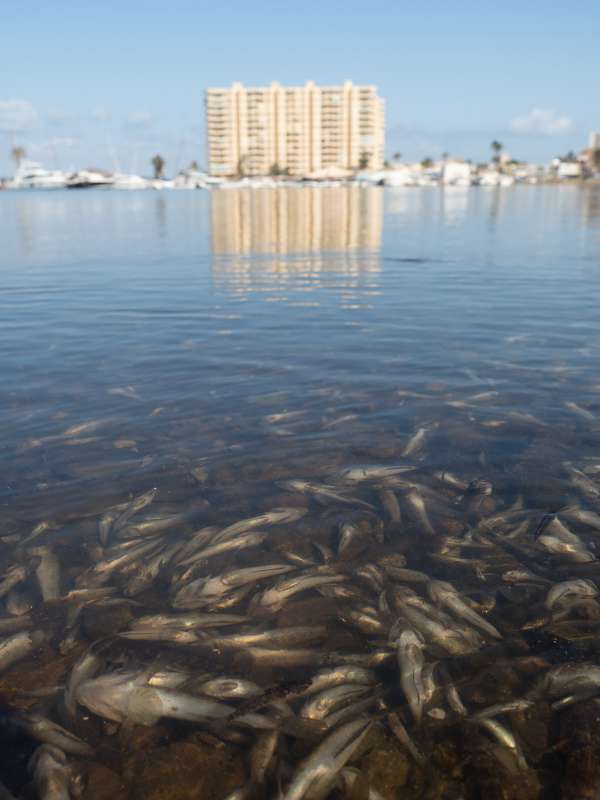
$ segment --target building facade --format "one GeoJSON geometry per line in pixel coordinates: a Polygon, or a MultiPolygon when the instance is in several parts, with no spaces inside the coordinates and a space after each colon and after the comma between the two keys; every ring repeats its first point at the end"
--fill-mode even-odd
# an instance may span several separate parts
{"type": "Polygon", "coordinates": [[[349,80],[341,86],[319,86],[310,81],[301,87],[285,87],[276,82],[265,88],[246,88],[239,82],[225,89],[211,88],[205,91],[208,168],[211,175],[223,177],[281,174],[300,176],[337,170],[381,169],[384,159],[384,104],[375,86],[356,86],[349,80]]]}

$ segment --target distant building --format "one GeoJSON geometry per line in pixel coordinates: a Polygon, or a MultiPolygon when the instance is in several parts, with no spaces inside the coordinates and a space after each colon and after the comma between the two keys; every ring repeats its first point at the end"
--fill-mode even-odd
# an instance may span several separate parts
{"type": "Polygon", "coordinates": [[[588,149],[592,151],[600,150],[600,132],[596,131],[592,131],[594,132],[590,132],[589,138],[588,149]]]}
{"type": "Polygon", "coordinates": [[[298,176],[364,168],[381,169],[384,159],[384,104],[375,86],[355,86],[350,80],[339,86],[318,86],[311,81],[300,87],[285,87],[276,82],[264,88],[247,88],[236,82],[229,88],[208,88],[205,93],[205,101],[209,173],[215,176],[286,174],[298,176]]]}

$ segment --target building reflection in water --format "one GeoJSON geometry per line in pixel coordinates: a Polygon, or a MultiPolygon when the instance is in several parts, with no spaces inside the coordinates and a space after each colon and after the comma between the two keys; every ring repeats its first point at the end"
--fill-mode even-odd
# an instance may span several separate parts
{"type": "Polygon", "coordinates": [[[286,187],[271,189],[232,188],[213,191],[211,197],[212,247],[214,255],[287,254],[358,251],[378,251],[380,247],[382,226],[383,196],[379,187],[362,188],[356,185],[335,187],[286,187]]]}
{"type": "Polygon", "coordinates": [[[356,303],[363,305],[377,288],[380,270],[379,252],[382,231],[383,193],[379,187],[362,188],[355,185],[335,187],[285,187],[273,189],[232,188],[213,191],[211,195],[212,244],[214,256],[212,270],[215,286],[241,296],[249,292],[259,292],[265,300],[293,305],[320,305],[314,300],[310,300],[305,294],[327,287],[339,293],[341,304],[351,308],[356,303]]]}

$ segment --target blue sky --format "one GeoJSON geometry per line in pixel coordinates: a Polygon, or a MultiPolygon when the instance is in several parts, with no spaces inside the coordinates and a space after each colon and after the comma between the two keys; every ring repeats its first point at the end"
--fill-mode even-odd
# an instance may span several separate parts
{"type": "Polygon", "coordinates": [[[387,104],[387,151],[400,151],[408,159],[438,156],[444,151],[482,161],[488,156],[490,140],[500,138],[510,155],[538,161],[585,146],[590,129],[600,129],[600,2],[590,0],[550,3],[537,0],[497,3],[469,0],[409,2],[405,0],[269,2],[157,0],[55,0],[48,2],[22,0],[3,9],[0,57],[0,175],[12,172],[9,156],[11,141],[25,146],[32,158],[63,168],[96,165],[147,172],[152,154],[162,152],[171,174],[194,158],[204,163],[203,87],[229,84],[234,80],[263,85],[273,80],[296,85],[308,79],[335,84],[349,78],[358,83],[376,83],[387,104]]]}

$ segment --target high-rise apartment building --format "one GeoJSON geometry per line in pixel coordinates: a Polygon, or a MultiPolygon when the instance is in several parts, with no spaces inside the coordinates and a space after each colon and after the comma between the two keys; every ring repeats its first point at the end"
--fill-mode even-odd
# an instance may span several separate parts
{"type": "Polygon", "coordinates": [[[285,87],[276,82],[265,88],[247,88],[237,82],[227,89],[209,88],[205,94],[209,172],[214,176],[261,175],[278,172],[298,176],[333,169],[382,168],[384,158],[384,104],[375,86],[356,86],[349,80],[341,86],[318,86],[311,80],[301,87],[285,87]]]}

